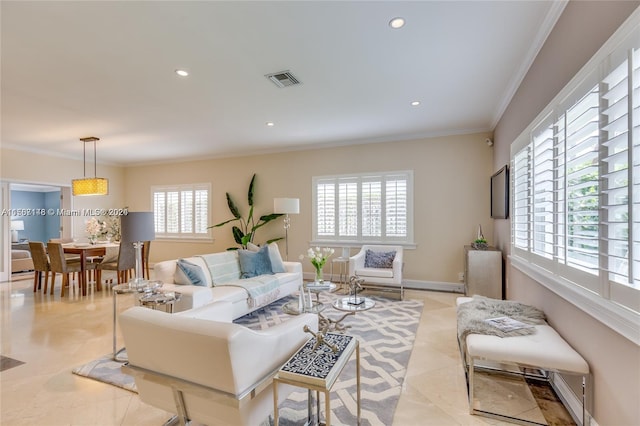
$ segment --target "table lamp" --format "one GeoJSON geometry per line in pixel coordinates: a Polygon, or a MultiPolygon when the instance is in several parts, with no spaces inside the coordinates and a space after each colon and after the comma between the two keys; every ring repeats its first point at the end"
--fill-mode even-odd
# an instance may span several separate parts
{"type": "Polygon", "coordinates": [[[288,260],[288,230],[290,227],[290,219],[289,214],[299,214],[299,198],[274,198],[274,213],[279,214],[285,214],[284,222],[286,251],[285,260],[288,260]]]}
{"type": "Polygon", "coordinates": [[[142,248],[145,241],[151,241],[155,239],[155,231],[154,216],[153,212],[128,212],[128,214],[121,216],[121,243],[133,243],[136,255],[135,264],[135,278],[129,282],[129,287],[138,287],[146,283],[142,271],[142,248]]]}
{"type": "Polygon", "coordinates": [[[18,243],[19,241],[19,232],[17,231],[21,231],[25,229],[24,226],[24,221],[20,220],[12,220],[10,226],[12,238],[12,243],[18,243]]]}

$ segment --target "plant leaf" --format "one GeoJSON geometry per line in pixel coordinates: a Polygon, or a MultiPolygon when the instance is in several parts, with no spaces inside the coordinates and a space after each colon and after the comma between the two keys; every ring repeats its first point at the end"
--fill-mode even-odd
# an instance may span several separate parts
{"type": "Polygon", "coordinates": [[[232,199],[230,194],[226,193],[227,202],[229,209],[232,214],[236,219],[240,219],[241,215],[238,209],[232,199]]]}
{"type": "Polygon", "coordinates": [[[249,206],[253,206],[254,204],[254,199],[253,201],[254,195],[254,185],[256,177],[256,174],[253,174],[249,187],[248,192],[248,202],[249,206]]]}
{"type": "Polygon", "coordinates": [[[253,233],[249,233],[245,235],[241,239],[243,247],[246,247],[247,243],[252,241],[253,233]]]}
{"type": "Polygon", "coordinates": [[[277,238],[271,239],[266,242],[266,244],[270,244],[270,243],[279,241],[284,239],[284,237],[279,237],[277,238]]]}
{"type": "Polygon", "coordinates": [[[214,225],[208,227],[207,229],[211,228],[220,227],[226,225],[226,224],[237,220],[239,219],[233,218],[235,219],[230,219],[221,223],[214,225]]]}
{"type": "Polygon", "coordinates": [[[235,242],[242,245],[242,240],[244,236],[244,234],[241,229],[236,226],[234,226],[232,227],[232,231],[234,238],[235,242]]]}
{"type": "Polygon", "coordinates": [[[284,214],[280,213],[271,213],[273,214],[264,215],[260,217],[260,221],[269,222],[280,217],[284,216],[284,214]]]}

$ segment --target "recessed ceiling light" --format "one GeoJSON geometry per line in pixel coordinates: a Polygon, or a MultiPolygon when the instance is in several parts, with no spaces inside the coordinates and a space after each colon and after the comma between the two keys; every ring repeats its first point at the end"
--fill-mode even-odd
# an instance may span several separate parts
{"type": "Polygon", "coordinates": [[[273,122],[269,122],[271,121],[267,122],[266,121],[266,126],[271,127],[272,127],[276,124],[273,122]]]}
{"type": "Polygon", "coordinates": [[[404,18],[399,17],[395,17],[397,18],[393,18],[389,23],[389,26],[394,29],[398,29],[403,27],[405,25],[405,21],[404,18]]]}
{"type": "Polygon", "coordinates": [[[189,72],[185,70],[181,69],[176,69],[175,72],[178,76],[185,77],[189,75],[189,72]]]}
{"type": "Polygon", "coordinates": [[[422,103],[419,101],[412,101],[411,104],[413,106],[418,106],[422,103]]]}

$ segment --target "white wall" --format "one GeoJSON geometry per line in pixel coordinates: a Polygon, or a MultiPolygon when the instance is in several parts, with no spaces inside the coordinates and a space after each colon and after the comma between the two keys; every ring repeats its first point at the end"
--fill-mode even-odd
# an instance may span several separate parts
{"type": "MultiPolygon", "coordinates": [[[[589,363],[593,373],[594,409],[592,414],[600,425],[636,425],[640,423],[640,347],[608,328],[588,314],[578,309],[568,301],[548,290],[539,283],[514,268],[507,268],[507,298],[532,304],[544,310],[550,322],[558,331],[589,363]]],[[[494,161],[495,168],[509,161],[510,145],[516,138],[594,54],[636,8],[640,2],[634,1],[606,1],[586,2],[570,1],[494,131],[495,152],[494,161]]],[[[496,220],[493,238],[504,253],[510,253],[510,220],[496,220]]]]}
{"type": "MultiPolygon", "coordinates": [[[[300,215],[292,215],[289,236],[289,258],[293,260],[306,251],[312,236],[311,199],[312,199],[312,176],[392,170],[414,170],[415,226],[416,249],[405,251],[405,277],[411,280],[458,283],[458,272],[463,271],[463,247],[475,238],[478,225],[482,224],[485,236],[491,236],[493,232],[489,203],[490,196],[489,179],[493,171],[491,165],[492,149],[485,144],[486,133],[397,142],[369,144],[244,157],[133,167],[126,169],[126,202],[134,211],[151,209],[150,190],[151,185],[205,182],[211,182],[213,194],[213,224],[231,218],[226,205],[225,192],[230,192],[239,206],[246,207],[246,192],[252,174],[257,173],[255,196],[256,216],[272,212],[274,197],[300,197],[301,211],[300,215]]],[[[229,227],[214,229],[215,240],[214,244],[154,242],[150,257],[155,261],[221,250],[234,245],[229,227]]],[[[259,230],[258,242],[283,234],[282,221],[259,230]]],[[[310,265],[304,264],[305,270],[311,272],[310,265]]]]}

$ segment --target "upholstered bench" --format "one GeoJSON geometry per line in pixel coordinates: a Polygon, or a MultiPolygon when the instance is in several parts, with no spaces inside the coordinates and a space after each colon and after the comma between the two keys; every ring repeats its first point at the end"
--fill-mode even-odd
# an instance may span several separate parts
{"type": "MultiPolygon", "coordinates": [[[[578,376],[582,378],[582,395],[577,396],[581,397],[582,407],[582,425],[586,424],[588,407],[590,406],[589,396],[591,391],[590,386],[590,371],[587,363],[580,354],[573,349],[552,327],[545,323],[541,325],[534,325],[535,330],[534,334],[505,337],[480,334],[468,334],[464,342],[459,342],[463,364],[467,378],[468,396],[470,413],[499,418],[520,423],[534,423],[528,421],[474,408],[474,372],[484,368],[481,361],[491,361],[491,369],[501,369],[495,365],[514,365],[520,368],[531,368],[545,371],[544,378],[551,383],[554,374],[558,373],[578,376]]],[[[471,297],[458,297],[457,306],[472,301],[471,297]]]]}

